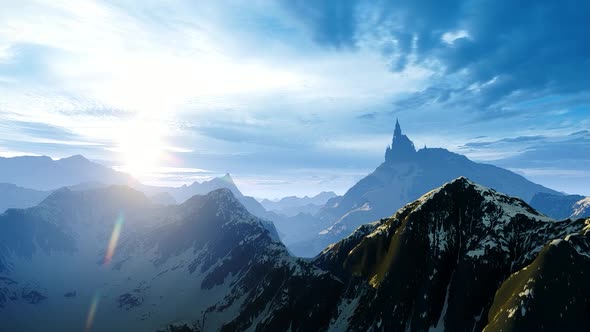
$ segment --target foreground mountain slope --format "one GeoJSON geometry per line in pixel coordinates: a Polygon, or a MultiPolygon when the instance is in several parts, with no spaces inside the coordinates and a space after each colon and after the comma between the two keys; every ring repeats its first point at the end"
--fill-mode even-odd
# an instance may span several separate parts
{"type": "MultiPolygon", "coordinates": [[[[56,192],[37,207],[25,210],[8,210],[0,219],[0,296],[0,321],[7,330],[43,331],[47,330],[78,331],[85,327],[91,303],[98,303],[92,331],[297,331],[438,330],[451,331],[510,330],[527,325],[505,324],[504,309],[533,312],[532,304],[514,300],[500,286],[510,290],[522,288],[519,275],[538,260],[550,262],[547,249],[561,239],[581,256],[590,255],[588,233],[590,220],[555,221],[536,212],[521,200],[501,194],[460,177],[400,209],[393,217],[361,226],[351,235],[327,248],[312,261],[293,258],[273,234],[271,225],[251,215],[228,189],[216,190],[204,196],[194,196],[181,205],[164,207],[154,205],[142,194],[124,186],[79,192],[64,189],[56,192]],[[121,229],[119,243],[112,257],[106,249],[114,230],[121,229]]],[[[567,281],[589,273],[588,267],[577,257],[578,270],[568,267],[559,272],[556,268],[541,269],[536,277],[553,289],[565,289],[564,296],[554,303],[544,300],[537,305],[563,314],[540,317],[539,321],[547,326],[586,326],[586,320],[578,314],[588,309],[584,285],[570,290],[567,281]],[[580,288],[575,301],[563,307],[562,302],[580,288]]],[[[565,259],[575,252],[566,250],[557,257],[565,259]]]]}
{"type": "MultiPolygon", "coordinates": [[[[239,308],[249,306],[254,314],[261,310],[254,301],[264,294],[252,293],[255,289],[271,291],[275,286],[272,281],[301,278],[316,271],[310,264],[291,257],[273,233],[271,225],[251,215],[227,189],[216,190],[204,196],[194,196],[182,205],[166,207],[155,206],[141,193],[126,187],[112,187],[104,189],[76,192],[65,189],[55,192],[37,207],[25,210],[9,210],[0,217],[0,292],[0,319],[3,329],[29,331],[78,331],[83,329],[93,297],[99,300],[93,331],[153,331],[185,318],[204,330],[218,330],[234,316],[246,314],[239,308]],[[119,244],[112,258],[107,249],[114,228],[120,230],[119,244]]],[[[325,289],[337,281],[325,275],[325,282],[317,285],[325,289]]],[[[266,324],[275,324],[269,319],[266,324]]]]}
{"type": "Polygon", "coordinates": [[[586,227],[579,233],[569,235],[562,239],[556,239],[548,243],[538,255],[533,262],[508,278],[498,290],[488,316],[490,322],[484,331],[584,331],[590,327],[590,286],[587,281],[587,275],[590,270],[590,247],[590,218],[586,223],[586,227]]]}
{"type": "Polygon", "coordinates": [[[547,242],[581,231],[585,225],[583,220],[557,222],[537,213],[521,200],[509,197],[461,178],[433,191],[407,205],[391,218],[361,227],[355,233],[325,250],[315,261],[320,267],[333,271],[341,278],[347,278],[357,291],[346,294],[341,301],[341,315],[334,324],[349,330],[422,330],[435,329],[448,331],[481,330],[487,325],[487,316],[498,286],[511,275],[531,263],[547,242]]]}
{"type": "Polygon", "coordinates": [[[516,196],[528,202],[538,191],[555,194],[559,193],[529,181],[523,177],[508,170],[491,165],[473,162],[466,157],[440,148],[424,148],[416,151],[412,142],[403,132],[397,122],[391,146],[386,150],[386,160],[373,172],[354,185],[336,202],[329,202],[315,215],[322,221],[323,231],[298,244],[290,247],[294,253],[306,256],[315,255],[324,247],[345,237],[360,225],[369,221],[389,216],[406,204],[418,198],[424,193],[440,186],[460,176],[465,176],[476,182],[512,196],[516,196]]]}
{"type": "MultiPolygon", "coordinates": [[[[361,226],[353,234],[327,248],[312,262],[322,270],[329,271],[343,283],[337,291],[323,292],[324,303],[335,303],[329,325],[310,325],[310,330],[357,331],[439,330],[444,331],[480,331],[488,325],[488,316],[499,286],[512,275],[520,271],[533,262],[547,245],[556,239],[570,237],[583,231],[590,221],[578,220],[555,221],[536,212],[522,200],[504,195],[476,184],[464,178],[459,178],[407,205],[392,217],[361,226]]],[[[565,322],[566,316],[577,321],[562,326],[584,326],[586,319],[576,314],[562,315],[538,320],[548,326],[557,326],[565,322]]],[[[555,306],[550,302],[544,302],[545,307],[573,313],[588,310],[585,302],[581,301],[564,308],[555,306]]],[[[577,243],[581,253],[590,254],[588,238],[583,238],[577,243]]],[[[316,279],[308,277],[307,284],[313,287],[316,279]]],[[[264,317],[275,317],[275,312],[271,311],[264,317]]],[[[557,282],[560,287],[567,287],[563,280],[557,282]]],[[[311,299],[307,305],[313,308],[315,302],[311,299]]],[[[582,265],[583,273],[590,273],[586,267],[582,265]]],[[[290,301],[287,291],[284,301],[290,301]]],[[[494,331],[495,327],[491,325],[487,330],[494,331]]]]}

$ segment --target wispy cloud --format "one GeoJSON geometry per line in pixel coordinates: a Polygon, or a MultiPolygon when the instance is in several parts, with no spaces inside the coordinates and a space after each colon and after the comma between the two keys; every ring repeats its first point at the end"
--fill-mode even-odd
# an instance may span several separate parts
{"type": "MultiPolygon", "coordinates": [[[[481,160],[505,160],[525,154],[524,144],[532,144],[536,136],[552,137],[590,128],[589,49],[587,38],[588,5],[577,2],[533,1],[516,4],[463,0],[427,4],[408,1],[291,1],[199,2],[178,0],[167,3],[87,0],[71,1],[26,0],[2,3],[0,13],[0,115],[2,135],[0,150],[8,154],[47,154],[58,156],[81,152],[94,159],[110,160],[114,165],[122,163],[121,146],[138,134],[145,135],[136,140],[155,141],[146,127],[154,128],[163,156],[159,166],[239,173],[245,178],[273,174],[269,180],[294,183],[282,170],[308,167],[346,174],[348,168],[368,169],[381,161],[396,115],[417,145],[442,146],[481,160]],[[488,136],[477,140],[469,139],[475,136],[488,136]]],[[[160,172],[149,179],[167,176],[160,172]]]]}

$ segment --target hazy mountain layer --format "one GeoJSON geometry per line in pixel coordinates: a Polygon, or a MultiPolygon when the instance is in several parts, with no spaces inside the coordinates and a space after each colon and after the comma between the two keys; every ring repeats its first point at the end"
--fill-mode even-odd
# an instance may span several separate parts
{"type": "Polygon", "coordinates": [[[38,204],[51,193],[47,191],[42,191],[20,187],[13,184],[5,183],[0,183],[0,214],[9,208],[25,208],[34,206],[38,204]]]}
{"type": "Polygon", "coordinates": [[[259,201],[265,209],[269,211],[273,211],[290,217],[302,213],[306,213],[313,214],[319,210],[327,201],[337,196],[334,192],[323,192],[311,197],[306,196],[304,197],[291,196],[285,197],[277,201],[274,201],[266,199],[259,201]]]}
{"type": "Polygon", "coordinates": [[[116,171],[108,167],[92,162],[80,155],[77,155],[57,160],[53,160],[45,156],[38,157],[34,156],[28,156],[9,158],[4,158],[0,157],[0,183],[11,183],[16,185],[22,187],[45,191],[87,182],[98,182],[109,185],[116,184],[133,184],[135,181],[127,174],[116,171]]]}
{"type": "MultiPolygon", "coordinates": [[[[538,211],[555,219],[564,219],[574,215],[574,205],[586,197],[579,195],[558,195],[546,193],[538,193],[530,200],[530,205],[538,211]]],[[[590,215],[580,215],[577,217],[589,217],[590,215]]]]}
{"type": "Polygon", "coordinates": [[[1,327],[11,331],[81,331],[84,327],[92,301],[99,301],[93,331],[153,331],[183,318],[199,321],[201,329],[216,329],[239,312],[234,303],[242,304],[246,290],[261,288],[266,279],[287,276],[295,269],[313,269],[307,264],[290,257],[278,239],[272,225],[253,216],[226,189],[216,190],[205,196],[195,196],[179,206],[163,207],[155,206],[141,193],[125,187],[110,188],[76,192],[65,189],[55,192],[37,207],[24,210],[11,210],[0,216],[0,306],[1,327]],[[107,247],[112,239],[113,229],[120,229],[120,238],[111,260],[107,247]],[[219,314],[211,305],[226,305],[219,314]]]}
{"type": "Polygon", "coordinates": [[[368,221],[375,220],[392,215],[398,209],[421,196],[425,192],[429,191],[459,176],[465,176],[476,182],[512,196],[516,196],[528,202],[536,193],[541,192],[559,195],[558,192],[534,183],[515,173],[492,165],[473,162],[466,157],[440,148],[424,148],[416,151],[410,139],[402,133],[400,126],[397,124],[392,143],[386,152],[386,160],[377,169],[354,185],[340,198],[330,201],[315,215],[318,220],[312,229],[322,228],[318,233],[308,235],[308,239],[289,246],[295,254],[306,256],[314,256],[324,247],[345,237],[360,225],[368,221]]]}
{"type": "Polygon", "coordinates": [[[326,330],[343,331],[390,330],[513,331],[539,324],[549,327],[562,326],[582,330],[588,327],[588,289],[582,285],[582,274],[587,274],[590,254],[590,220],[555,221],[538,213],[520,199],[509,197],[461,178],[430,192],[399,210],[393,217],[360,227],[351,235],[326,249],[312,261],[293,258],[278,240],[271,225],[251,215],[229,190],[221,189],[204,196],[195,196],[181,205],[165,207],[154,205],[142,194],[129,188],[121,187],[76,192],[65,189],[54,193],[37,207],[25,210],[11,210],[0,216],[0,320],[7,330],[45,331],[49,330],[78,331],[84,328],[92,303],[98,302],[92,331],[220,331],[307,331],[326,330]],[[113,229],[122,231],[112,260],[106,245],[112,240],[113,229]],[[554,303],[541,293],[545,289],[561,294],[554,303]],[[559,261],[568,262],[561,270],[559,261]]]}

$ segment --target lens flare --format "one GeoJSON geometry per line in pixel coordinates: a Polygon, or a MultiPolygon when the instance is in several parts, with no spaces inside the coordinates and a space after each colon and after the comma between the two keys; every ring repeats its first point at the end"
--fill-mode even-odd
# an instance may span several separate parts
{"type": "Polygon", "coordinates": [[[101,292],[97,291],[92,299],[88,314],[85,328],[85,332],[89,332],[91,329],[95,316],[100,299],[100,293],[101,292]]]}
{"type": "Polygon", "coordinates": [[[117,219],[108,245],[106,254],[105,256],[103,265],[109,265],[111,262],[116,249],[117,245],[121,232],[124,221],[124,217],[122,212],[117,219]]]}

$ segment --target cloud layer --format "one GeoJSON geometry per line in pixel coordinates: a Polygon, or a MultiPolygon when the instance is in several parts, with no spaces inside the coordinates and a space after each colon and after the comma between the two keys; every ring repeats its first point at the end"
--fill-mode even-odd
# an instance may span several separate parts
{"type": "MultiPolygon", "coordinates": [[[[584,154],[586,135],[566,136],[590,128],[590,25],[590,3],[577,1],[530,1],[508,2],[467,0],[438,2],[422,1],[289,1],[211,2],[173,1],[164,6],[154,1],[135,3],[131,1],[38,1],[1,3],[0,16],[0,155],[43,154],[59,157],[79,153],[123,167],[130,155],[124,148],[146,140],[158,146],[158,169],[201,169],[193,177],[233,172],[248,194],[273,197],[288,194],[312,194],[321,190],[343,191],[380,162],[396,116],[417,145],[442,146],[480,160],[515,169],[538,181],[566,191],[588,192],[575,183],[590,183],[590,176],[569,162],[572,155],[584,154]],[[577,178],[554,176],[558,173],[576,174],[577,178]]],[[[182,172],[147,172],[146,181],[156,182],[192,180],[182,172]]],[[[148,151],[139,151],[137,159],[147,158],[148,151]]]]}

